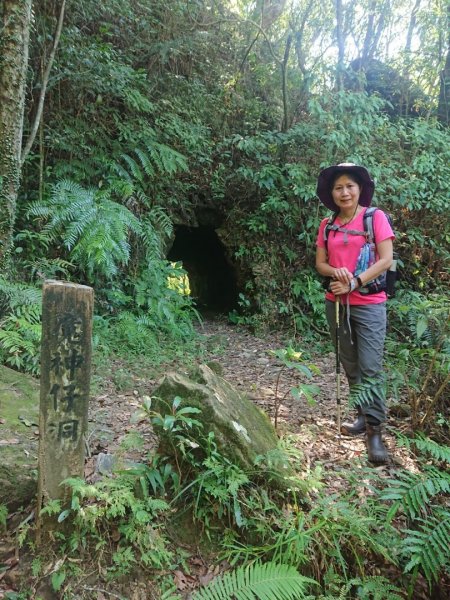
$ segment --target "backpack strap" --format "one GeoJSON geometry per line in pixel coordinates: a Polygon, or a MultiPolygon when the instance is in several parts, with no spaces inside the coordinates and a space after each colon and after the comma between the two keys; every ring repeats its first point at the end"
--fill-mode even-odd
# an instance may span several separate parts
{"type": "Polygon", "coordinates": [[[363,217],[364,231],[366,232],[369,243],[375,243],[375,239],[373,223],[373,218],[375,211],[379,210],[378,207],[371,207],[367,208],[363,217]]]}
{"type": "MultiPolygon", "coordinates": [[[[330,231],[338,232],[338,231],[344,234],[344,240],[347,244],[347,238],[348,234],[353,235],[359,235],[367,237],[368,236],[367,232],[366,223],[364,219],[364,231],[353,229],[348,229],[342,226],[336,225],[335,221],[339,213],[333,213],[329,218],[327,223],[324,229],[324,236],[325,248],[328,252],[328,236],[330,231]]],[[[373,236],[373,227],[371,224],[372,234],[373,236]]]]}
{"type": "Polygon", "coordinates": [[[328,219],[328,221],[325,227],[323,232],[325,248],[326,252],[328,252],[328,237],[329,231],[333,229],[335,220],[338,216],[338,212],[334,212],[328,219]]]}

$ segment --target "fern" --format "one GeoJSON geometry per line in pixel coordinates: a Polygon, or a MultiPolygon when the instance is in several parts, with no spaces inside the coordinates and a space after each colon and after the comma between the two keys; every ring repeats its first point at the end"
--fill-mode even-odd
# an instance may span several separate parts
{"type": "Polygon", "coordinates": [[[388,519],[392,519],[401,507],[411,519],[415,519],[418,515],[427,511],[432,499],[442,493],[450,493],[450,475],[433,467],[429,467],[422,473],[417,474],[404,471],[398,473],[397,478],[388,480],[389,486],[381,492],[380,498],[385,501],[390,500],[395,501],[388,513],[388,519]]]}
{"type": "Polygon", "coordinates": [[[5,315],[0,321],[0,361],[14,368],[38,375],[39,370],[41,331],[41,313],[42,291],[36,288],[10,282],[0,277],[0,311],[5,315]]]}
{"type": "Polygon", "coordinates": [[[40,349],[41,337],[41,306],[32,305],[32,306],[17,308],[14,314],[9,315],[0,322],[0,357],[3,358],[4,362],[15,368],[35,374],[39,372],[40,349]]]}
{"type": "Polygon", "coordinates": [[[45,201],[32,203],[27,214],[47,220],[44,230],[54,242],[60,239],[72,255],[91,276],[96,272],[110,279],[117,273],[119,264],[126,264],[130,257],[130,247],[128,241],[129,232],[141,233],[140,221],[125,207],[111,200],[107,191],[87,189],[69,180],[63,180],[54,186],[51,197],[45,201]]]}
{"type": "Polygon", "coordinates": [[[386,385],[385,381],[380,381],[380,379],[371,378],[367,378],[367,380],[361,383],[351,385],[350,392],[349,405],[353,408],[359,406],[372,405],[374,396],[381,397],[385,397],[386,393],[386,385]]]}
{"type": "Polygon", "coordinates": [[[419,570],[423,572],[430,586],[434,582],[438,580],[442,568],[450,566],[450,511],[437,511],[435,516],[426,520],[418,519],[420,526],[420,530],[407,530],[408,536],[402,543],[402,550],[404,554],[411,557],[404,570],[406,572],[412,572],[416,575],[419,570]]]}
{"type": "Polygon", "coordinates": [[[41,290],[35,287],[12,282],[0,276],[0,312],[3,308],[5,312],[6,306],[10,310],[22,305],[32,306],[33,305],[41,305],[42,299],[42,294],[41,290]]]}
{"type": "Polygon", "coordinates": [[[402,600],[404,596],[401,589],[392,584],[384,576],[371,576],[373,577],[361,578],[357,577],[350,580],[342,586],[338,597],[329,595],[319,597],[319,600],[329,600],[333,599],[342,600],[346,600],[350,597],[354,597],[352,593],[353,588],[357,588],[357,598],[364,600],[402,600]]]}
{"type": "Polygon", "coordinates": [[[426,453],[430,455],[436,460],[445,462],[450,463],[450,447],[448,446],[441,445],[434,441],[420,434],[419,433],[413,441],[413,442],[419,451],[426,453]]]}
{"type": "Polygon", "coordinates": [[[295,568],[288,565],[269,562],[267,563],[255,563],[245,567],[240,567],[233,571],[224,575],[220,578],[215,580],[206,588],[197,592],[193,596],[193,600],[229,600],[233,597],[237,600],[286,600],[291,599],[296,600],[306,597],[306,587],[318,583],[313,580],[300,575],[295,568]]]}
{"type": "Polygon", "coordinates": [[[143,242],[147,261],[154,261],[163,258],[165,243],[173,234],[173,226],[169,217],[161,207],[152,207],[148,212],[142,222],[142,231],[141,238],[143,242]]]}

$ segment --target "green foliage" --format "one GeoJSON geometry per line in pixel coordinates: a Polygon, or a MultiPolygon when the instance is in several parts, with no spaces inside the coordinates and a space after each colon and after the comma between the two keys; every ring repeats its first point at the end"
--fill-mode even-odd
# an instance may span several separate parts
{"type": "Polygon", "coordinates": [[[439,444],[433,440],[427,438],[423,435],[417,434],[413,441],[414,444],[422,455],[430,455],[435,461],[442,462],[446,462],[450,464],[450,447],[439,444]]]}
{"type": "Polygon", "coordinates": [[[152,261],[139,277],[130,282],[133,291],[133,295],[136,305],[142,312],[148,324],[165,332],[171,337],[184,339],[194,336],[193,327],[193,318],[200,320],[200,316],[194,308],[192,299],[184,293],[184,284],[186,273],[178,263],[173,264],[167,261],[152,261]],[[175,285],[175,281],[179,281],[179,285],[175,285]]]}
{"type": "Polygon", "coordinates": [[[399,294],[390,307],[390,312],[393,323],[391,337],[386,344],[394,375],[397,380],[397,389],[406,391],[411,408],[412,422],[414,428],[428,429],[434,426],[436,413],[441,411],[445,414],[447,407],[444,399],[449,389],[450,370],[449,304],[446,297],[438,294],[429,294],[426,298],[418,292],[409,291],[399,294]]]}
{"type": "Polygon", "coordinates": [[[373,401],[374,395],[384,398],[386,395],[386,382],[381,378],[378,379],[374,378],[367,378],[364,382],[357,384],[352,384],[350,388],[349,406],[353,408],[359,406],[370,405],[373,401]]]}
{"type": "Polygon", "coordinates": [[[373,600],[402,600],[404,597],[403,590],[389,582],[386,577],[380,576],[373,576],[371,577],[361,578],[357,577],[352,579],[342,586],[340,592],[339,596],[328,594],[323,596],[319,596],[319,600],[345,600],[350,597],[349,593],[356,593],[358,599],[373,600]]]}
{"type": "Polygon", "coordinates": [[[114,353],[125,358],[129,356],[145,356],[148,361],[157,364],[176,356],[181,357],[189,353],[195,355],[201,352],[198,336],[194,328],[193,321],[200,318],[193,305],[191,297],[185,293],[186,273],[178,264],[172,264],[167,261],[155,259],[149,263],[147,268],[143,269],[140,276],[126,281],[122,288],[117,284],[103,290],[103,314],[94,317],[94,347],[105,356],[114,353]]]}
{"type": "Polygon", "coordinates": [[[311,530],[311,546],[309,550],[323,569],[328,571],[333,570],[345,579],[350,579],[353,564],[358,572],[364,573],[364,558],[371,554],[375,556],[382,557],[388,562],[397,564],[398,559],[392,545],[397,543],[398,539],[394,529],[387,526],[382,530],[379,529],[379,508],[372,502],[368,500],[360,507],[360,501],[332,495],[321,499],[308,515],[308,525],[311,530]]]}
{"type": "Polygon", "coordinates": [[[397,432],[396,434],[399,446],[405,446],[411,451],[423,458],[424,457],[431,458],[435,464],[444,463],[450,463],[450,447],[445,445],[440,444],[421,433],[416,433],[414,437],[410,438],[397,432]]]}
{"type": "Polygon", "coordinates": [[[0,360],[5,363],[18,370],[35,374],[39,374],[41,335],[41,307],[37,306],[23,307],[15,309],[14,313],[3,318],[0,322],[1,327],[0,332],[0,360]]]}
{"type": "Polygon", "coordinates": [[[400,508],[410,519],[414,520],[428,511],[433,499],[436,500],[440,494],[450,494],[450,475],[433,467],[427,467],[423,472],[417,473],[411,473],[407,471],[400,471],[395,479],[390,479],[385,482],[389,485],[382,491],[380,496],[382,500],[387,500],[394,501],[389,511],[388,516],[389,519],[393,518],[400,508]]]}
{"type": "Polygon", "coordinates": [[[169,461],[168,457],[157,454],[153,454],[146,465],[141,465],[130,471],[130,473],[137,475],[141,486],[145,495],[152,494],[156,496],[161,496],[165,497],[169,494],[177,493],[180,489],[180,476],[169,461]]]}
{"type": "Polygon", "coordinates": [[[28,210],[28,215],[46,220],[44,231],[53,242],[60,242],[70,251],[72,260],[78,262],[80,266],[91,278],[98,274],[108,279],[117,274],[119,265],[126,265],[130,258],[130,247],[128,239],[130,231],[137,234],[141,231],[140,222],[127,208],[112,200],[108,191],[87,189],[72,181],[62,180],[54,186],[50,197],[45,201],[32,203],[28,210]]]}
{"type": "MultiPolygon", "coordinates": [[[[182,405],[180,397],[175,397],[165,413],[156,413],[152,408],[151,398],[144,398],[142,413],[135,418],[141,418],[146,415],[152,424],[163,436],[164,442],[163,447],[170,447],[177,475],[166,464],[165,459],[159,460],[144,473],[153,490],[167,490],[167,482],[175,495],[172,500],[173,507],[182,505],[190,508],[195,519],[202,523],[208,536],[212,535],[223,527],[234,528],[241,531],[248,530],[258,535],[259,528],[264,529],[264,515],[268,511],[280,512],[276,504],[277,491],[273,489],[274,499],[270,498],[268,491],[261,487],[258,482],[272,480],[275,475],[280,483],[280,465],[287,465],[290,453],[283,449],[266,456],[258,456],[253,469],[246,471],[218,450],[213,432],[205,433],[195,416],[199,411],[192,407],[182,405]]],[[[312,486],[316,486],[315,475],[303,479],[287,476],[286,487],[290,486],[293,495],[300,492],[306,496],[312,486]]],[[[299,460],[298,452],[293,460],[299,460]]]]}
{"type": "Polygon", "coordinates": [[[195,428],[199,429],[203,426],[199,421],[191,416],[201,412],[198,408],[186,406],[181,406],[182,399],[178,396],[174,397],[171,406],[167,406],[168,414],[162,414],[157,412],[152,409],[152,397],[145,396],[143,399],[142,410],[142,417],[147,416],[154,427],[167,436],[175,451],[180,451],[184,455],[186,451],[185,445],[188,440],[188,436],[190,431],[195,428]]]}
{"type": "Polygon", "coordinates": [[[0,316],[0,337],[0,361],[16,369],[35,374],[39,374],[41,330],[41,309],[42,295],[41,290],[34,287],[12,282],[0,277],[0,316]]]}
{"type": "Polygon", "coordinates": [[[17,233],[14,238],[15,246],[14,250],[17,260],[18,271],[29,274],[30,281],[40,278],[53,279],[70,279],[70,273],[74,265],[63,258],[49,256],[50,240],[47,234],[43,232],[36,232],[30,229],[25,229],[17,233]]]}
{"type": "Polygon", "coordinates": [[[270,563],[257,563],[239,568],[215,580],[207,587],[194,594],[193,600],[229,600],[232,596],[238,600],[276,600],[301,599],[307,597],[307,589],[317,582],[302,576],[292,566],[268,562],[270,563]]]}
{"type": "MultiPolygon", "coordinates": [[[[168,505],[164,500],[151,497],[139,484],[139,477],[133,472],[123,471],[113,478],[101,480],[94,485],[89,485],[78,479],[68,479],[63,483],[72,489],[71,507],[59,513],[58,523],[70,519],[71,527],[68,534],[60,533],[61,550],[69,555],[86,556],[97,555],[99,560],[111,558],[112,562],[108,568],[110,576],[119,576],[130,572],[135,565],[139,565],[143,568],[157,569],[169,566],[172,556],[161,533],[164,516],[168,510],[168,505]],[[111,536],[116,537],[116,542],[112,541],[111,536]]],[[[54,513],[56,509],[46,506],[42,512],[54,513]]]]}
{"type": "Polygon", "coordinates": [[[312,273],[310,270],[306,269],[293,278],[291,284],[291,290],[293,299],[294,321],[296,329],[301,335],[304,340],[312,330],[321,334],[327,329],[327,325],[325,313],[325,307],[323,299],[324,293],[323,287],[316,273],[312,273]]]}
{"type": "Polygon", "coordinates": [[[8,513],[7,507],[5,505],[1,504],[0,505],[0,528],[1,530],[6,529],[6,525],[8,513]]]}
{"type": "MultiPolygon", "coordinates": [[[[402,538],[399,548],[405,573],[412,573],[412,579],[410,584],[411,590],[420,572],[424,574],[431,589],[434,583],[438,582],[442,573],[450,569],[450,548],[448,542],[450,538],[450,514],[445,499],[450,498],[450,476],[447,469],[443,470],[426,463],[421,472],[415,473],[404,470],[396,473],[396,477],[387,481],[387,487],[380,492],[380,499],[391,503],[385,516],[389,523],[401,510],[408,519],[406,528],[401,530],[402,538]]],[[[417,439],[410,440],[417,448],[433,455],[440,461],[448,459],[448,446],[438,450],[435,442],[421,436],[417,439]]]]}
{"type": "Polygon", "coordinates": [[[423,519],[417,518],[416,523],[419,529],[411,530],[406,530],[407,536],[403,541],[402,546],[402,551],[407,558],[411,557],[404,570],[407,573],[412,571],[415,577],[420,569],[423,572],[430,586],[439,580],[440,575],[443,570],[450,568],[450,552],[449,548],[450,530],[450,511],[442,510],[437,510],[434,516],[423,519]]]}
{"type": "Polygon", "coordinates": [[[0,276],[0,309],[3,314],[9,310],[23,305],[32,307],[30,306],[40,305],[42,301],[42,294],[41,290],[35,287],[12,281],[0,276]]]}

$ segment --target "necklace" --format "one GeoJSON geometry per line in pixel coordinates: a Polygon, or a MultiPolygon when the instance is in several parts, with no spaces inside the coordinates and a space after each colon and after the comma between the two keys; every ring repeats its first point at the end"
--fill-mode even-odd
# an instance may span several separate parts
{"type": "Polygon", "coordinates": [[[355,217],[357,213],[359,206],[359,204],[357,204],[354,212],[350,219],[344,220],[344,218],[339,215],[339,219],[340,219],[342,225],[346,225],[350,223],[355,217]]]}

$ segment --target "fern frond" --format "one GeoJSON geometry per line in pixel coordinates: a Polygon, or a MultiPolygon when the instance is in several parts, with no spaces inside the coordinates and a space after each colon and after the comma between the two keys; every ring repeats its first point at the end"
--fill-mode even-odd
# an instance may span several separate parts
{"type": "Polygon", "coordinates": [[[121,154],[121,158],[127,165],[133,178],[142,184],[143,182],[143,175],[141,170],[138,164],[132,157],[127,154],[121,154]]]}
{"type": "Polygon", "coordinates": [[[440,511],[437,515],[426,520],[420,519],[421,527],[419,530],[407,530],[408,536],[402,543],[402,550],[404,554],[411,557],[404,570],[406,572],[421,570],[427,579],[431,587],[432,582],[438,580],[442,567],[450,567],[450,512],[446,511],[440,511]]]}
{"type": "Polygon", "coordinates": [[[450,475],[433,467],[429,467],[422,473],[416,474],[405,471],[399,472],[396,479],[391,479],[387,481],[388,487],[381,492],[380,498],[386,501],[390,500],[394,502],[388,513],[388,520],[392,519],[401,507],[410,518],[415,519],[420,513],[424,513],[428,509],[432,499],[442,493],[450,493],[450,475]]]}
{"type": "Polygon", "coordinates": [[[179,171],[188,171],[188,165],[185,156],[175,150],[164,144],[158,143],[155,142],[147,148],[148,151],[159,171],[163,174],[173,174],[179,171]]]}
{"type": "Polygon", "coordinates": [[[135,153],[139,159],[141,164],[144,171],[147,176],[152,177],[155,175],[155,171],[149,159],[148,155],[139,148],[135,148],[135,153]]]}
{"type": "Polygon", "coordinates": [[[0,275],[0,305],[7,305],[9,309],[13,309],[18,306],[25,305],[29,306],[36,305],[41,305],[42,301],[42,291],[35,287],[9,281],[0,275]]]}
{"type": "Polygon", "coordinates": [[[385,397],[386,391],[386,382],[382,380],[373,378],[368,378],[367,380],[361,383],[352,385],[350,389],[349,405],[350,407],[365,406],[369,405],[373,403],[374,396],[379,397],[385,397]]]}
{"type": "Polygon", "coordinates": [[[450,463],[450,447],[448,446],[441,445],[434,441],[428,438],[421,434],[417,434],[417,436],[413,440],[413,442],[419,451],[430,454],[436,460],[445,462],[450,463]]]}
{"type": "Polygon", "coordinates": [[[350,597],[350,593],[353,588],[357,588],[357,597],[362,600],[402,600],[404,596],[401,589],[390,583],[388,579],[382,576],[373,576],[365,578],[352,578],[347,584],[342,587],[339,600],[346,600],[350,597]]]}
{"type": "Polygon", "coordinates": [[[318,584],[314,580],[301,576],[293,566],[269,562],[267,563],[255,563],[245,567],[241,567],[215,580],[206,588],[197,592],[193,596],[193,600],[229,600],[234,597],[238,600],[297,600],[305,597],[307,586],[318,584]]]}
{"type": "MultiPolygon", "coordinates": [[[[110,198],[111,190],[86,189],[69,180],[62,180],[54,186],[51,196],[41,203],[33,203],[29,210],[29,215],[45,215],[48,211],[48,221],[43,229],[54,239],[61,239],[63,244],[71,253],[71,257],[77,260],[91,276],[96,271],[109,279],[117,273],[119,265],[127,264],[130,256],[130,247],[128,240],[130,231],[137,235],[141,234],[142,228],[140,222],[130,210],[110,198]]],[[[138,171],[139,166],[134,163],[138,171]]]]}

